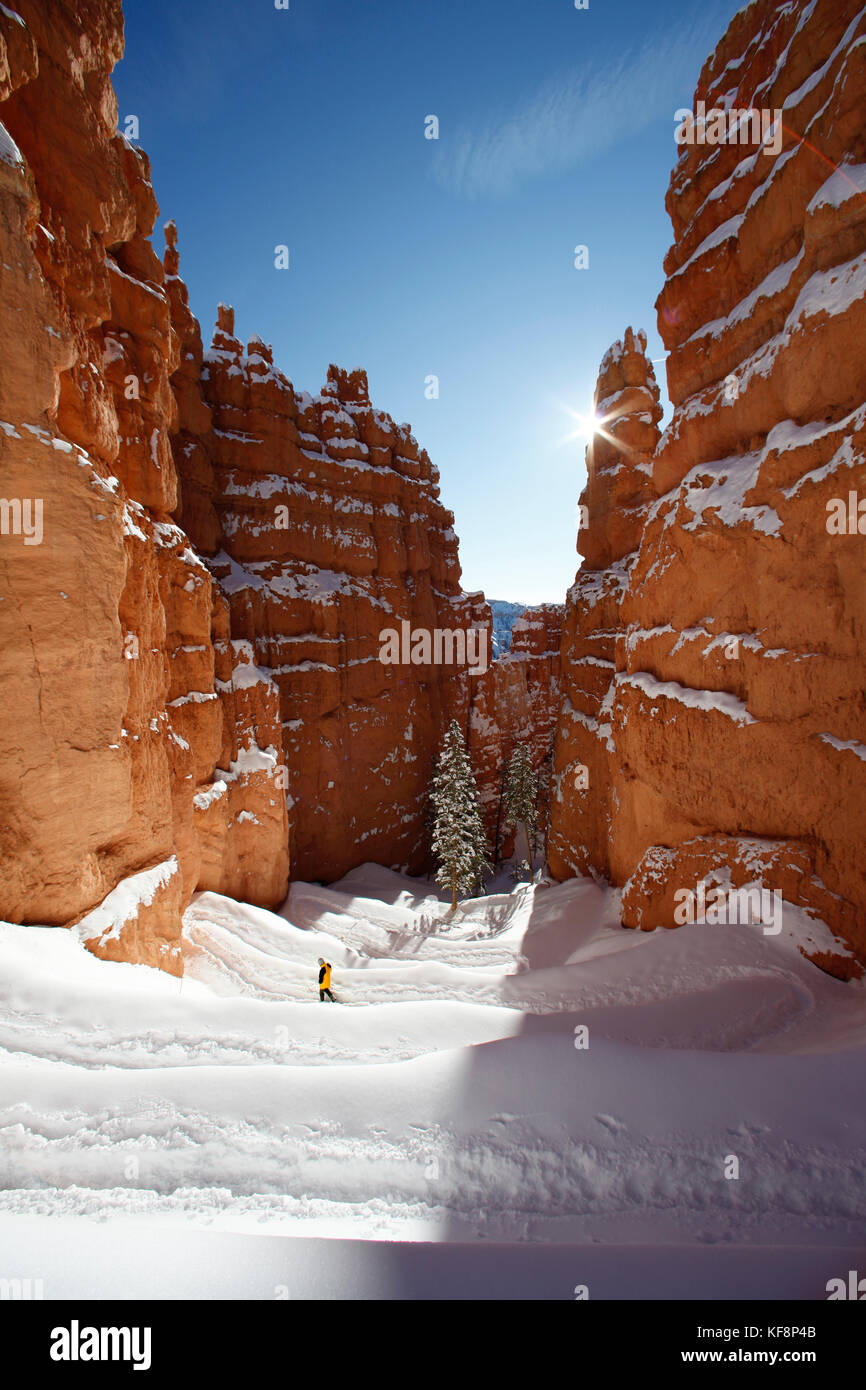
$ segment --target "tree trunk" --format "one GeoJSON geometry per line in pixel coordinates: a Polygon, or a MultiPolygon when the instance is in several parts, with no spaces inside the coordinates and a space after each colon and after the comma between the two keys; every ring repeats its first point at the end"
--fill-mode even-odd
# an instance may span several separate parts
{"type": "Polygon", "coordinates": [[[457,906],[457,875],[455,870],[452,874],[452,896],[451,911],[454,912],[457,906]]]}
{"type": "Polygon", "coordinates": [[[528,860],[530,876],[530,883],[533,879],[533,859],[530,841],[528,824],[525,820],[523,823],[528,853],[528,860]]]}
{"type": "Polygon", "coordinates": [[[500,850],[502,839],[502,824],[505,805],[507,772],[507,762],[503,760],[497,815],[494,850],[495,865],[501,863],[500,850]]]}

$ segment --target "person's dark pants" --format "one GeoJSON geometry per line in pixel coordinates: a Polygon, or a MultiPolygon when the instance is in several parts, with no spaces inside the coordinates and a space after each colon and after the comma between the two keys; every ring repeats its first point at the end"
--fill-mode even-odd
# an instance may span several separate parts
{"type": "Polygon", "coordinates": [[[320,989],[319,992],[320,998],[320,1002],[324,1002],[326,993],[331,1002],[335,1002],[334,997],[329,989],[320,989]]]}

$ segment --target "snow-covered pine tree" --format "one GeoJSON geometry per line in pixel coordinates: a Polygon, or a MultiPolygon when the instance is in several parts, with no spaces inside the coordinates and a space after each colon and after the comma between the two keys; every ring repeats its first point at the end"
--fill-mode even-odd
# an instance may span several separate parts
{"type": "Polygon", "coordinates": [[[520,744],[514,750],[509,763],[505,791],[506,813],[506,823],[515,826],[522,823],[525,835],[531,881],[533,856],[530,829],[534,829],[538,815],[537,803],[538,793],[538,782],[532,766],[528,745],[520,744]]]}
{"type": "Polygon", "coordinates": [[[543,850],[546,854],[549,840],[550,824],[550,805],[554,750],[552,746],[537,772],[538,793],[537,802],[539,817],[537,831],[541,836],[543,850]]]}
{"type": "Polygon", "coordinates": [[[485,833],[478,794],[463,737],[457,721],[453,719],[445,736],[436,765],[431,790],[433,817],[432,849],[439,863],[436,878],[441,887],[450,888],[452,897],[451,910],[456,910],[458,893],[470,893],[491,868],[488,859],[489,847],[485,833]]]}

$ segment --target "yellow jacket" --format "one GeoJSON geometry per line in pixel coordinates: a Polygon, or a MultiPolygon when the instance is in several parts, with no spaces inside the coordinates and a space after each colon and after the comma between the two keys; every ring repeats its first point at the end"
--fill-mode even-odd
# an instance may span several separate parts
{"type": "Polygon", "coordinates": [[[326,962],[320,969],[319,974],[319,987],[321,991],[329,988],[331,983],[331,964],[326,962]]]}

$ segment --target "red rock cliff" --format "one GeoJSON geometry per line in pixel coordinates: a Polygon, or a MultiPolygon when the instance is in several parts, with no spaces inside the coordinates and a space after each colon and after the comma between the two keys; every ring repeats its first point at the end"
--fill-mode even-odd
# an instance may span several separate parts
{"type": "MultiPolygon", "coordinates": [[[[485,675],[473,680],[467,740],[481,800],[487,834],[496,858],[507,858],[514,848],[515,832],[505,821],[504,788],[506,769],[517,743],[527,744],[539,780],[541,828],[546,814],[549,778],[560,693],[560,651],[563,611],[560,605],[545,604],[526,612],[513,623],[510,650],[494,662],[485,675]]],[[[488,606],[484,603],[488,629],[492,624],[488,606]]]]}
{"type": "Polygon", "coordinates": [[[623,804],[625,772],[618,755],[611,724],[617,672],[623,669],[625,658],[623,606],[653,494],[651,457],[659,438],[660,403],[652,365],[646,357],[646,335],[628,328],[622,341],[615,342],[602,361],[594,401],[594,413],[602,425],[586,450],[587,482],[579,503],[585,523],[578,534],[578,548],[585,558],[568,596],[562,632],[562,699],[556,736],[548,853],[550,868],[556,877],[596,872],[610,876],[610,848],[618,832],[618,813],[623,804]]]}
{"type": "Polygon", "coordinates": [[[81,923],[80,931],[97,952],[181,971],[180,911],[196,887],[213,887],[267,904],[281,901],[288,878],[285,794],[278,788],[283,758],[276,689],[229,635],[228,604],[172,514],[177,505],[177,476],[170,445],[180,414],[170,377],[182,369],[165,273],[148,240],[157,214],[147,157],[116,133],[117,109],[109,74],[122,52],[122,13],[116,0],[20,0],[16,12],[0,6],[0,260],[5,268],[0,313],[5,351],[0,400],[4,524],[0,542],[0,684],[6,716],[0,734],[0,917],[24,922],[81,923]]]}
{"type": "MultiPolygon", "coordinates": [[[[173,441],[181,485],[181,515],[229,599],[232,633],[251,642],[256,661],[271,672],[280,692],[283,738],[288,762],[293,876],[331,880],[368,859],[417,873],[428,868],[427,802],[432,765],[447,723],[455,716],[466,729],[492,840],[501,818],[501,770],[519,729],[530,735],[534,708],[543,709],[548,729],[537,741],[549,747],[554,695],[549,671],[559,658],[548,620],[537,652],[530,643],[509,662],[491,663],[491,614],[483,596],[462,593],[454,517],[439,501],[438,472],[407,426],[399,425],[370,402],[366,373],[333,367],[318,398],[297,390],[274,363],[271,348],[255,337],[245,345],[235,335],[234,310],[221,305],[212,346],[203,354],[176,278],[176,330],[188,346],[176,383],[191,406],[173,441]],[[441,633],[467,635],[480,632],[474,663],[435,658],[389,664],[381,659],[387,634],[441,633]],[[200,410],[193,387],[198,369],[200,410]]],[[[170,227],[166,271],[177,275],[176,234],[170,227]]]]}
{"type": "MultiPolygon", "coordinates": [[[[614,824],[601,806],[585,813],[564,800],[557,815],[555,870],[594,864],[623,887],[624,922],[645,927],[672,922],[672,892],[708,875],[737,884],[755,876],[820,915],[866,959],[866,861],[866,713],[863,700],[866,593],[860,500],[866,500],[866,366],[861,349],[866,316],[866,137],[861,116],[866,85],[866,13],[859,4],[829,0],[799,5],[760,0],[739,13],[701,73],[694,100],[712,108],[780,112],[779,144],[684,143],[666,200],[676,235],[658,304],[674,416],[652,460],[652,501],[620,608],[617,668],[607,718],[616,774],[599,794],[619,799],[614,824]]],[[[573,670],[592,620],[585,608],[565,631],[563,665],[573,670]]],[[[567,709],[560,726],[560,763],[569,753],[567,709]]]]}

